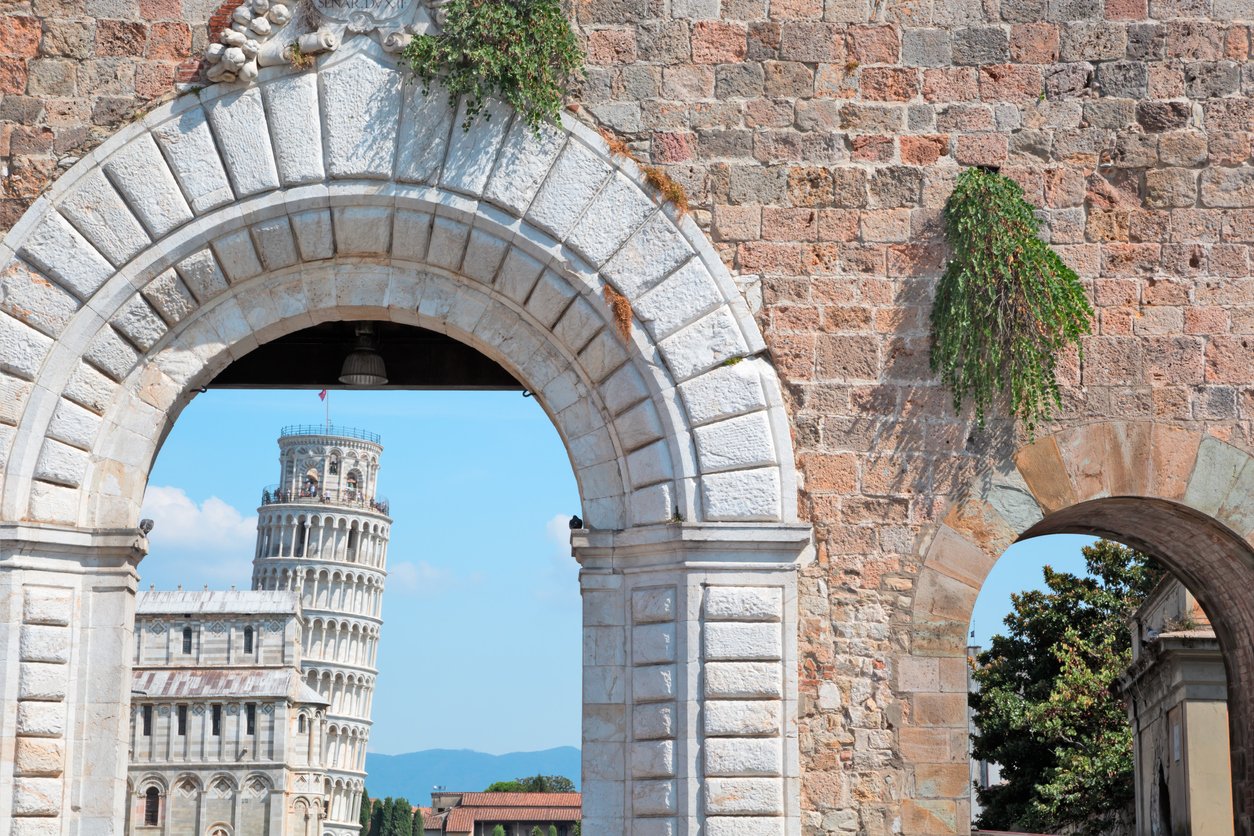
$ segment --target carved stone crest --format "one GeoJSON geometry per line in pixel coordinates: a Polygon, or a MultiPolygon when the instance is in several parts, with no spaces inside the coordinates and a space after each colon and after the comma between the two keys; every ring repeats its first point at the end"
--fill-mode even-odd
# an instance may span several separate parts
{"type": "Polygon", "coordinates": [[[408,15],[416,0],[312,0],[313,5],[326,20],[347,24],[349,31],[357,33],[364,32],[390,25],[395,25],[408,15]]]}
{"type": "MultiPolygon", "coordinates": [[[[345,38],[371,32],[386,52],[397,53],[403,50],[416,34],[432,31],[432,21],[442,19],[447,0],[310,0],[304,2],[269,0],[244,0],[233,11],[228,28],[213,34],[215,40],[205,51],[206,76],[210,82],[252,82],[261,68],[289,64],[304,68],[322,55],[337,50],[345,38]]],[[[307,448],[299,448],[298,455],[308,454],[307,448]]]]}

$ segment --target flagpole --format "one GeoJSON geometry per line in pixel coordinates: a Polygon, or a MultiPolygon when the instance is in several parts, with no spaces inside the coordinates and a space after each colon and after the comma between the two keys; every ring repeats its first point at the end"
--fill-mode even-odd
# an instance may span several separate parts
{"type": "Polygon", "coordinates": [[[325,413],[326,427],[329,433],[331,427],[331,423],[329,413],[330,399],[329,394],[329,390],[327,390],[327,394],[324,400],[325,408],[325,413]]]}

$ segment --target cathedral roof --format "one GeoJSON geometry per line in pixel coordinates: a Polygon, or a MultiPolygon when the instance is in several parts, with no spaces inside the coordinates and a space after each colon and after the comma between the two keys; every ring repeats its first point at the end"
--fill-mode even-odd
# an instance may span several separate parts
{"type": "Polygon", "coordinates": [[[305,684],[297,672],[291,669],[236,669],[225,667],[207,668],[141,669],[134,670],[132,683],[133,693],[149,699],[184,699],[284,697],[295,703],[315,703],[328,704],[327,700],[305,684]]]}
{"type": "Polygon", "coordinates": [[[299,602],[297,592],[282,590],[267,591],[259,590],[214,590],[210,591],[168,590],[139,592],[137,599],[137,615],[194,615],[217,614],[279,614],[290,615],[299,613],[299,602]]]}

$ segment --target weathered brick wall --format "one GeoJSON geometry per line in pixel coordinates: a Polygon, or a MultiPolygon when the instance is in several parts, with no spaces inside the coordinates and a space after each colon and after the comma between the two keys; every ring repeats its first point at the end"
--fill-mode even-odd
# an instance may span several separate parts
{"type": "MultiPolygon", "coordinates": [[[[941,207],[963,165],[995,165],[1022,184],[1055,247],[1083,278],[1098,312],[1083,364],[1067,363],[1064,425],[1115,418],[1189,425],[1249,449],[1254,405],[1254,294],[1249,251],[1254,235],[1253,66],[1249,61],[1254,6],[1244,1],[1046,0],[875,2],[806,0],[672,4],[673,18],[646,2],[594,1],[581,8],[592,63],[581,101],[597,119],[629,137],[688,187],[724,258],[742,276],[761,275],[766,338],[790,392],[793,429],[820,556],[802,584],[803,808],[813,832],[890,832],[902,823],[902,796],[961,796],[966,777],[955,769],[936,775],[933,786],[902,769],[896,733],[912,711],[962,717],[965,671],[947,659],[932,675],[931,704],[899,698],[896,658],[910,642],[913,582],[937,516],[979,463],[1005,460],[1013,445],[1006,430],[974,434],[927,370],[930,293],[945,257],[938,224],[941,207]]],[[[906,758],[944,761],[953,754],[915,751],[906,758]]],[[[913,821],[907,808],[906,829],[943,827],[938,822],[913,821]]]]}
{"type": "Polygon", "coordinates": [[[143,110],[147,104],[172,92],[177,81],[191,82],[199,62],[192,59],[208,44],[207,20],[219,2],[200,0],[34,0],[0,5],[0,189],[0,229],[7,230],[60,172],[143,110]]]}
{"type": "MultiPolygon", "coordinates": [[[[760,278],[761,319],[774,361],[788,385],[794,435],[805,480],[803,504],[817,531],[819,560],[804,573],[802,601],[802,754],[806,824],[813,833],[891,832],[902,823],[901,798],[919,793],[918,776],[903,768],[898,730],[912,713],[960,711],[963,670],[943,660],[929,688],[952,695],[933,704],[901,699],[901,656],[911,641],[911,611],[922,552],[949,500],[981,464],[1002,464],[1022,439],[1005,426],[975,433],[926,369],[930,292],[945,258],[939,235],[939,210],[963,165],[996,165],[1023,185],[1055,247],[1085,280],[1098,313],[1082,364],[1072,357],[1065,369],[1066,411],[1057,428],[1109,419],[1148,420],[1197,430],[1254,450],[1254,291],[1249,250],[1254,234],[1254,66],[1249,62],[1254,7],[1246,0],[913,0],[673,0],[586,0],[576,10],[590,58],[578,99],[586,115],[623,136],[640,158],[660,164],[690,192],[695,216],[742,279],[760,278]]],[[[205,40],[211,5],[36,0],[0,17],[0,154],[5,160],[0,228],[7,228],[68,159],[113,130],[146,100],[162,95],[205,40]]],[[[964,782],[928,791],[939,797],[962,795],[964,782]]]]}

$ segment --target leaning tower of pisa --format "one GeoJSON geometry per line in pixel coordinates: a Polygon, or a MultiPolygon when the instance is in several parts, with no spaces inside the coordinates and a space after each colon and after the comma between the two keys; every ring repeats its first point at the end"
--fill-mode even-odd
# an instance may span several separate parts
{"type": "Polygon", "coordinates": [[[308,684],[328,699],[329,808],[323,832],[337,836],[357,836],[374,685],[390,520],[387,503],[375,493],[382,446],[378,434],[350,428],[327,426],[289,426],[280,435],[280,481],[262,490],[253,578],[254,589],[288,589],[300,592],[304,617],[303,670],[308,684]]]}

